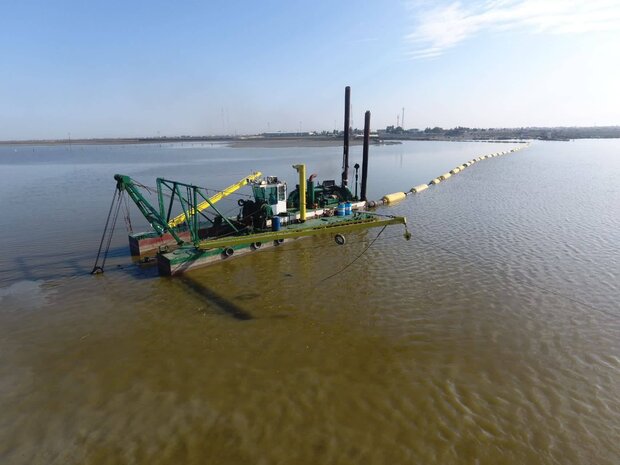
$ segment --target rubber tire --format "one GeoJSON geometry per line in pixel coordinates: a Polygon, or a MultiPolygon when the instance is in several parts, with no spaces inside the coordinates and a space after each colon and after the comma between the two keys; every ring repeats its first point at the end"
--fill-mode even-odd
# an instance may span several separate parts
{"type": "Polygon", "coordinates": [[[343,245],[346,243],[346,239],[343,235],[339,234],[336,234],[334,237],[335,242],[339,245],[343,245]]]}

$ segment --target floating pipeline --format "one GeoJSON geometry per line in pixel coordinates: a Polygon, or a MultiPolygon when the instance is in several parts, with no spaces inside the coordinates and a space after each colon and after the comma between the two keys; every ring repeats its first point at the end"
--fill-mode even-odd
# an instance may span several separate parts
{"type": "Polygon", "coordinates": [[[392,204],[401,201],[405,199],[407,194],[404,192],[398,192],[396,193],[388,194],[383,197],[382,199],[383,203],[388,204],[392,204]]]}
{"type": "Polygon", "coordinates": [[[367,201],[367,208],[373,208],[382,205],[390,205],[404,200],[408,195],[421,193],[430,187],[438,184],[461,172],[466,168],[471,166],[476,163],[484,160],[516,152],[530,146],[529,142],[523,146],[505,151],[491,154],[483,155],[476,157],[463,164],[458,166],[450,171],[439,176],[433,179],[427,184],[423,184],[416,186],[405,192],[399,192],[385,195],[379,201],[367,201]]]}
{"type": "Polygon", "coordinates": [[[427,184],[421,184],[410,189],[410,192],[413,193],[419,193],[429,188],[429,185],[427,184]]]}

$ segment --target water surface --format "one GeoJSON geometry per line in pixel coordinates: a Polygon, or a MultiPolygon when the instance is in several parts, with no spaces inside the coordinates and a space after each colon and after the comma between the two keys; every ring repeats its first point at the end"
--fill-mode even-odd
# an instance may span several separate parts
{"type": "MultiPolygon", "coordinates": [[[[346,247],[337,247],[329,237],[308,239],[169,279],[158,278],[153,267],[139,267],[127,254],[126,237],[119,228],[105,275],[89,276],[114,185],[112,175],[119,171],[150,185],[158,175],[219,189],[255,170],[281,176],[294,186],[296,174],[290,165],[303,162],[322,179],[338,178],[341,148],[237,149],[202,144],[123,146],[0,147],[0,227],[4,242],[0,270],[0,462],[9,464],[204,463],[464,463],[614,464],[620,462],[620,346],[620,249],[620,140],[537,143],[517,153],[480,162],[445,182],[382,212],[407,215],[413,239],[405,242],[401,228],[389,228],[347,271],[327,279],[363,252],[378,231],[349,235],[346,247]]],[[[513,147],[505,144],[416,142],[371,148],[370,198],[408,188],[427,181],[472,157],[513,147]]],[[[131,221],[138,230],[142,225],[134,210],[131,221]]],[[[352,165],[361,155],[354,147],[352,165]]]]}

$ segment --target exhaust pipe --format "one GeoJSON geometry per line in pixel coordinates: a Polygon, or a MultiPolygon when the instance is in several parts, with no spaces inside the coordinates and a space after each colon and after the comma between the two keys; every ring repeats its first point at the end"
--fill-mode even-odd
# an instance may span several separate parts
{"type": "Polygon", "coordinates": [[[345,86],[345,104],[344,127],[344,138],[343,157],[342,176],[342,180],[341,184],[343,188],[348,186],[349,157],[349,137],[350,115],[350,86],[345,86]]]}

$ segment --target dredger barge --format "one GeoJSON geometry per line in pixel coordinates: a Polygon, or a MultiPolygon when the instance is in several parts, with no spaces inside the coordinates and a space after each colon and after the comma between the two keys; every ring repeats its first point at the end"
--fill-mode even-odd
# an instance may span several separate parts
{"type": "Polygon", "coordinates": [[[356,163],[355,195],[348,189],[349,157],[349,125],[350,87],[345,90],[345,123],[342,177],[339,185],[334,179],[316,183],[314,174],[307,179],[305,164],[294,165],[299,177],[298,186],[289,194],[286,183],[273,176],[262,177],[261,173],[254,173],[214,195],[209,195],[207,188],[162,178],[157,179],[157,206],[153,206],[142,193],[145,187],[128,176],[115,174],[116,187],[93,272],[102,273],[123,195],[128,195],[151,226],[153,231],[128,235],[132,255],[140,255],[157,252],[157,263],[160,275],[168,276],[270,247],[277,247],[287,240],[320,235],[332,235],[338,244],[345,244],[344,234],[371,228],[400,224],[405,225],[405,238],[409,239],[405,217],[381,215],[367,211],[366,188],[367,183],[370,112],[366,112],[361,180],[361,193],[357,195],[359,165],[356,163]],[[223,215],[216,206],[217,202],[248,185],[253,189],[251,199],[238,199],[239,213],[235,218],[223,215]],[[106,243],[101,266],[98,261],[106,243]]]}

